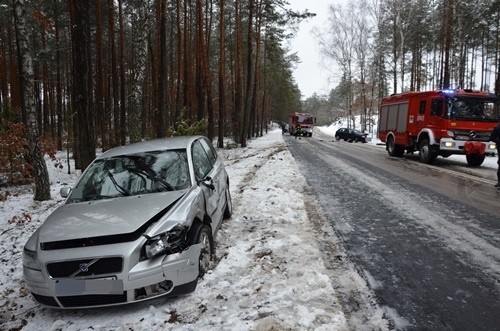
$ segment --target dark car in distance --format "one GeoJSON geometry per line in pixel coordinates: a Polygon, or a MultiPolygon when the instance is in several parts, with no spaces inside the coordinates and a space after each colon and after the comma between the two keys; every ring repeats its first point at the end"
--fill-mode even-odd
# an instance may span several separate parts
{"type": "Polygon", "coordinates": [[[353,142],[358,142],[367,143],[366,138],[368,134],[367,133],[363,133],[358,130],[347,128],[340,128],[336,131],[335,135],[335,139],[338,140],[343,139],[344,141],[353,142]]]}

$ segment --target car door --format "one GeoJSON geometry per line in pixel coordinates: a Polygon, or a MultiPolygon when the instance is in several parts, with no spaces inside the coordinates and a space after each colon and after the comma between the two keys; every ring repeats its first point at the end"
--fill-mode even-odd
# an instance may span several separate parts
{"type": "Polygon", "coordinates": [[[214,229],[218,228],[222,214],[220,205],[222,204],[220,200],[221,191],[219,182],[220,178],[220,167],[217,166],[216,158],[210,150],[208,143],[204,138],[200,138],[193,143],[192,150],[193,165],[196,179],[200,184],[200,186],[204,193],[206,209],[207,214],[209,215],[214,223],[214,229]]]}

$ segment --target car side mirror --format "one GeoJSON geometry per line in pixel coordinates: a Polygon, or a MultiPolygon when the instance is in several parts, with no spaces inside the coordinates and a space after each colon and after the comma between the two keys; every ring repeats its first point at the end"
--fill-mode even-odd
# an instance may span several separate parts
{"type": "Polygon", "coordinates": [[[68,197],[71,191],[71,187],[67,186],[66,187],[62,187],[60,190],[60,193],[61,197],[66,198],[68,197]]]}
{"type": "Polygon", "coordinates": [[[215,190],[215,186],[214,185],[211,177],[208,176],[199,181],[202,184],[212,190],[215,190]]]}

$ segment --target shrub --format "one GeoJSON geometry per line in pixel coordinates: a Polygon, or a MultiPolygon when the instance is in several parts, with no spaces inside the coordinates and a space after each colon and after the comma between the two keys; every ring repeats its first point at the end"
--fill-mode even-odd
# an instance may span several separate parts
{"type": "Polygon", "coordinates": [[[33,168],[28,161],[28,153],[29,153],[27,140],[24,125],[21,123],[6,123],[4,130],[0,134],[0,186],[10,185],[27,184],[32,182],[32,177],[31,172],[33,168]]]}

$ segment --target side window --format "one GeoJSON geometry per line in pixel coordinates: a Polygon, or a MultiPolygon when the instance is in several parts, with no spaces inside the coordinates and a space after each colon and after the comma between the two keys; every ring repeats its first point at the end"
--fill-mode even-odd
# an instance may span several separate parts
{"type": "Polygon", "coordinates": [[[199,141],[205,150],[206,154],[207,154],[211,164],[214,164],[216,160],[217,156],[216,152],[213,146],[205,139],[200,139],[199,141]]]}
{"type": "Polygon", "coordinates": [[[431,114],[436,116],[440,116],[442,115],[443,107],[443,99],[433,99],[432,101],[431,114]]]}
{"type": "Polygon", "coordinates": [[[419,110],[419,115],[423,115],[425,114],[426,104],[426,100],[422,100],[420,101],[419,110]]]}
{"type": "Polygon", "coordinates": [[[204,148],[199,140],[193,143],[192,150],[192,155],[194,170],[195,174],[198,179],[202,179],[210,172],[212,168],[212,164],[204,148]]]}

